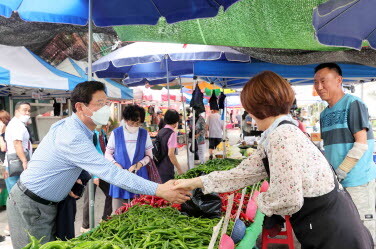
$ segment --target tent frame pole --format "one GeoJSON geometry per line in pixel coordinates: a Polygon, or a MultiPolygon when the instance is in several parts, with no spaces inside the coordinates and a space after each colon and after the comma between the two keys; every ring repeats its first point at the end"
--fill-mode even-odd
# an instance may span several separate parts
{"type": "Polygon", "coordinates": [[[168,59],[168,55],[166,53],[164,57],[165,58],[166,72],[166,81],[167,85],[168,97],[168,109],[170,109],[170,90],[169,75],[168,59]]]}
{"type": "MultiPolygon", "coordinates": [[[[227,103],[227,98],[225,98],[224,103],[224,107],[223,111],[224,113],[223,118],[224,116],[223,125],[223,140],[222,138],[223,146],[223,158],[226,158],[226,133],[227,117],[227,106],[226,101],[227,103]]],[[[227,84],[225,82],[225,85],[223,87],[223,92],[224,94],[225,90],[227,84]]]]}
{"type": "MultiPolygon", "coordinates": [[[[192,139],[191,139],[193,155],[192,165],[188,165],[191,166],[190,169],[193,168],[194,168],[195,162],[195,138],[196,118],[196,112],[194,108],[191,109],[193,109],[192,114],[192,139]]],[[[197,78],[193,80],[193,91],[194,91],[196,86],[197,78]]],[[[191,100],[192,102],[192,99],[191,100]]]]}
{"type": "MultiPolygon", "coordinates": [[[[92,81],[92,42],[93,38],[92,23],[93,23],[92,16],[93,0],[89,0],[88,3],[88,81],[92,81]]],[[[89,184],[88,182],[89,192],[89,225],[91,229],[94,228],[95,224],[95,217],[94,200],[95,196],[94,191],[94,186],[93,179],[90,179],[89,184]]]]}
{"type": "Polygon", "coordinates": [[[13,100],[12,96],[9,96],[9,108],[10,112],[9,110],[10,114],[10,117],[13,118],[14,114],[13,100]]]}
{"type": "Polygon", "coordinates": [[[187,150],[187,160],[189,166],[189,149],[188,136],[187,121],[185,105],[184,97],[183,93],[181,77],[179,75],[179,81],[181,92],[181,99],[183,107],[183,116],[185,132],[185,138],[187,150]]]}

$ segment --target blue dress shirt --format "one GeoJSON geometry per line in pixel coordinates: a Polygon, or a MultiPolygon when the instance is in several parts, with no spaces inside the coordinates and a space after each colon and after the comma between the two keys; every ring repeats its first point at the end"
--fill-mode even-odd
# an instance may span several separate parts
{"type": "Polygon", "coordinates": [[[80,120],[76,114],[71,115],[73,116],[64,119],[52,125],[48,133],[42,141],[32,156],[27,169],[21,174],[20,181],[31,191],[40,197],[50,201],[58,202],[64,199],[68,194],[83,169],[105,181],[137,194],[155,195],[157,184],[142,178],[125,170],[119,168],[99,154],[93,143],[93,132],[80,120]]]}

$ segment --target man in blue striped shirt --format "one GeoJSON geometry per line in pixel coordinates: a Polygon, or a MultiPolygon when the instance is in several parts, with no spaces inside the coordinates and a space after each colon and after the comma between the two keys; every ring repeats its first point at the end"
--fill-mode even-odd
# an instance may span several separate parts
{"type": "Polygon", "coordinates": [[[182,203],[188,199],[186,190],[172,191],[173,183],[172,181],[160,185],[142,178],[125,170],[119,168],[99,154],[93,144],[93,131],[97,125],[107,124],[110,114],[107,98],[104,85],[99,82],[92,81],[78,84],[73,91],[71,96],[73,115],[54,124],[36,150],[27,168],[22,174],[18,183],[11,191],[7,203],[8,216],[13,247],[17,249],[24,247],[28,242],[27,232],[39,239],[45,236],[44,242],[53,241],[55,218],[57,209],[56,204],[67,196],[79,175],[83,169],[110,183],[137,194],[156,195],[172,202],[182,203]]]}

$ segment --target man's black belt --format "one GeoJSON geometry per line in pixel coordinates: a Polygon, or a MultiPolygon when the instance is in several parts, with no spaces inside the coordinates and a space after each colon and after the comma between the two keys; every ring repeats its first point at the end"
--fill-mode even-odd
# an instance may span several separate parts
{"type": "Polygon", "coordinates": [[[59,204],[57,203],[59,202],[53,202],[42,198],[35,194],[31,191],[26,188],[19,180],[17,183],[17,184],[19,188],[22,192],[33,200],[39,203],[46,205],[50,205],[50,206],[59,204]]]}

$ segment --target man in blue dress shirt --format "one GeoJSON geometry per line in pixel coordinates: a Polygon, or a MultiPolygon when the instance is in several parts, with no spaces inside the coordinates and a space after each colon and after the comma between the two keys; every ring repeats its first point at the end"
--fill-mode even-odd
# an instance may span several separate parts
{"type": "Polygon", "coordinates": [[[44,243],[53,240],[57,203],[66,197],[83,169],[110,183],[137,194],[156,195],[172,202],[182,203],[188,199],[186,190],[172,191],[173,181],[161,185],[144,179],[114,165],[97,152],[93,144],[93,131],[97,125],[106,125],[109,119],[110,111],[104,85],[99,82],[91,81],[78,84],[72,92],[71,97],[72,106],[74,114],[52,125],[48,133],[42,141],[33,155],[27,169],[22,173],[20,180],[10,193],[7,203],[7,209],[12,242],[14,249],[20,249],[29,243],[27,232],[39,239],[45,236],[44,243]]]}

